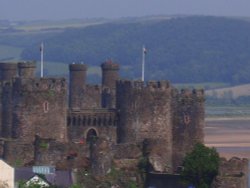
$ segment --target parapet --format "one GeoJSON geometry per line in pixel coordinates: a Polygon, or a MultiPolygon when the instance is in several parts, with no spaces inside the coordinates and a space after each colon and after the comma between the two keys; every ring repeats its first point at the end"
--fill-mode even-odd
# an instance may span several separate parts
{"type": "Polygon", "coordinates": [[[195,96],[201,98],[205,97],[205,94],[203,89],[192,89],[194,90],[188,89],[181,89],[179,93],[181,97],[190,97],[195,96]]]}
{"type": "Polygon", "coordinates": [[[171,88],[169,81],[164,80],[160,81],[148,81],[145,85],[143,81],[139,80],[134,81],[128,80],[120,80],[118,81],[117,82],[117,88],[122,88],[120,87],[126,88],[143,90],[142,89],[153,91],[160,90],[166,90],[171,88]]]}
{"type": "Polygon", "coordinates": [[[244,158],[243,159],[236,157],[232,157],[231,159],[227,160],[223,158],[221,158],[220,162],[219,175],[224,176],[235,175],[240,174],[242,173],[247,174],[248,170],[248,159],[244,158]]]}
{"type": "Polygon", "coordinates": [[[17,68],[17,64],[16,63],[6,62],[7,63],[3,62],[0,62],[0,69],[3,70],[16,70],[17,68]]]}
{"type": "Polygon", "coordinates": [[[35,61],[29,61],[25,62],[19,62],[18,65],[18,72],[20,77],[29,78],[29,77],[32,78],[35,76],[35,71],[36,65],[35,61]]]}
{"type": "Polygon", "coordinates": [[[66,79],[64,78],[26,78],[16,78],[15,81],[15,87],[18,88],[23,91],[31,91],[29,92],[36,91],[41,91],[54,90],[59,92],[67,89],[66,79]]]}
{"type": "Polygon", "coordinates": [[[155,88],[165,89],[170,87],[170,85],[169,81],[163,80],[161,81],[148,81],[147,83],[147,87],[157,89],[155,88]]]}
{"type": "Polygon", "coordinates": [[[18,68],[36,68],[36,65],[35,61],[28,61],[24,62],[18,62],[18,68]]]}
{"type": "Polygon", "coordinates": [[[85,64],[70,64],[69,66],[69,70],[72,71],[86,71],[87,69],[87,65],[85,64]]]}
{"type": "Polygon", "coordinates": [[[1,79],[2,80],[9,80],[16,76],[17,74],[17,64],[15,63],[2,63],[4,62],[0,63],[1,79]]]}
{"type": "Polygon", "coordinates": [[[101,64],[102,71],[103,70],[119,70],[119,64],[115,63],[111,60],[109,60],[101,64]]]}

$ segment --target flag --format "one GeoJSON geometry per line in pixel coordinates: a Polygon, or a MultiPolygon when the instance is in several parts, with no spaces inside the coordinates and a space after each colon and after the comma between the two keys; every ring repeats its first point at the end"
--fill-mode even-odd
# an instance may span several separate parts
{"type": "Polygon", "coordinates": [[[144,46],[143,48],[143,53],[146,54],[147,54],[147,50],[144,46]]]}
{"type": "Polygon", "coordinates": [[[40,52],[43,52],[44,47],[43,43],[41,43],[40,48],[40,52]]]}

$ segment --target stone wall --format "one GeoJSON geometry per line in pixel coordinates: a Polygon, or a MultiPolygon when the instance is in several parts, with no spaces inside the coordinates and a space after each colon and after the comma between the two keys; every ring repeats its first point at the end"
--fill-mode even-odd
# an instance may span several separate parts
{"type": "Polygon", "coordinates": [[[249,172],[248,171],[248,163],[249,163],[248,159],[242,159],[235,157],[234,157],[229,160],[227,160],[223,158],[220,160],[219,173],[213,183],[212,188],[247,188],[248,186],[248,176],[249,172]]]}
{"type": "Polygon", "coordinates": [[[36,137],[35,146],[35,155],[34,157],[35,161],[35,165],[45,165],[43,164],[49,165],[56,166],[57,169],[65,170],[67,169],[82,168],[84,169],[89,167],[89,160],[90,156],[89,149],[89,145],[85,143],[73,143],[75,142],[62,143],[52,139],[46,139],[38,137],[36,137]]]}
{"type": "Polygon", "coordinates": [[[69,108],[74,109],[79,109],[80,107],[79,105],[81,101],[82,97],[83,89],[85,88],[86,82],[86,76],[87,66],[83,64],[70,64],[69,66],[70,76],[69,74],[70,79],[69,92],[69,108]]]}
{"type": "Polygon", "coordinates": [[[8,140],[10,141],[5,141],[4,146],[3,158],[10,164],[13,166],[30,166],[34,164],[34,142],[25,142],[18,140],[8,140]]]}
{"type": "Polygon", "coordinates": [[[13,137],[23,141],[29,142],[33,142],[35,138],[35,134],[45,138],[51,138],[63,142],[67,141],[67,128],[66,124],[67,108],[67,85],[65,79],[56,78],[40,78],[34,79],[26,78],[16,78],[13,88],[13,137]]]}
{"type": "Polygon", "coordinates": [[[23,78],[34,78],[35,76],[35,71],[36,65],[34,61],[29,61],[31,62],[19,62],[18,65],[18,75],[23,78]]]}
{"type": "Polygon", "coordinates": [[[172,168],[172,118],[171,105],[172,95],[171,97],[172,88],[167,81],[155,82],[148,82],[146,86],[144,86],[144,82],[138,81],[118,81],[117,84],[117,108],[119,120],[118,125],[118,143],[142,142],[146,139],[157,140],[164,140],[164,144],[160,149],[162,153],[166,153],[167,155],[163,157],[160,157],[164,165],[168,166],[168,170],[172,168]]]}
{"type": "Polygon", "coordinates": [[[95,130],[97,138],[98,137],[105,138],[110,141],[114,143],[116,143],[117,138],[116,135],[117,118],[115,110],[101,109],[94,109],[90,110],[85,109],[87,110],[77,111],[70,111],[68,114],[68,120],[67,124],[68,126],[67,130],[69,139],[71,140],[80,141],[84,141],[86,142],[88,132],[91,130],[95,130]]]}
{"type": "Polygon", "coordinates": [[[0,119],[2,120],[1,125],[2,123],[2,136],[6,138],[10,138],[12,135],[12,122],[13,118],[12,114],[13,110],[13,102],[12,98],[13,92],[13,83],[10,81],[4,81],[2,82],[1,95],[1,102],[2,112],[1,116],[5,118],[0,119]]]}
{"type": "Polygon", "coordinates": [[[180,166],[184,157],[186,153],[192,151],[193,147],[196,143],[204,143],[204,131],[203,133],[204,125],[204,120],[205,116],[204,107],[204,94],[203,90],[182,90],[180,91],[174,91],[173,94],[173,101],[172,99],[174,117],[173,120],[173,159],[174,169],[176,170],[178,166],[180,166]]]}
{"type": "Polygon", "coordinates": [[[1,81],[6,80],[10,80],[15,77],[17,76],[17,63],[13,63],[9,62],[9,63],[0,62],[0,79],[1,81]]]}

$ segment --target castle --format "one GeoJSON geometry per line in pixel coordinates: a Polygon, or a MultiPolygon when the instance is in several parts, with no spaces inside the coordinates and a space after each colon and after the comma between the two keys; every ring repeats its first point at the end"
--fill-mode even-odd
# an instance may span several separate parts
{"type": "Polygon", "coordinates": [[[11,164],[32,165],[54,165],[60,168],[72,168],[81,167],[85,160],[89,160],[93,170],[96,174],[105,175],[114,163],[118,166],[127,168],[135,166],[141,157],[146,154],[154,171],[173,173],[177,171],[186,153],[190,151],[196,142],[203,142],[204,136],[203,130],[204,126],[204,90],[177,90],[167,81],[149,81],[145,83],[141,81],[119,80],[119,65],[111,61],[102,63],[102,85],[87,85],[86,80],[87,68],[86,64],[69,64],[69,85],[65,78],[35,78],[35,62],[0,63],[0,156],[11,164]],[[93,139],[96,143],[90,147],[93,139]]]}

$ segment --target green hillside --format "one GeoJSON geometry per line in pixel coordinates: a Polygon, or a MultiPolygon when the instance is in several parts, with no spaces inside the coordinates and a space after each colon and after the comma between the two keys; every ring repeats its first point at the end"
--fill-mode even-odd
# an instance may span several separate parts
{"type": "MultiPolygon", "coordinates": [[[[45,44],[45,60],[53,62],[60,62],[66,64],[74,62],[84,62],[91,66],[96,66],[107,59],[112,59],[118,62],[122,65],[122,76],[132,78],[139,78],[141,70],[141,49],[143,44],[147,47],[148,51],[146,58],[146,79],[167,79],[175,83],[183,83],[220,82],[234,84],[250,83],[250,22],[238,19],[217,17],[193,16],[191,17],[174,17],[166,19],[136,19],[136,21],[117,21],[88,27],[67,29],[63,32],[55,34],[45,35],[40,35],[40,39],[43,39],[45,44]]],[[[21,59],[34,59],[39,60],[39,50],[37,50],[39,45],[38,38],[34,38],[31,45],[23,45],[24,49],[21,55],[21,59]]],[[[20,42],[26,42],[24,37],[20,42]]]]}

